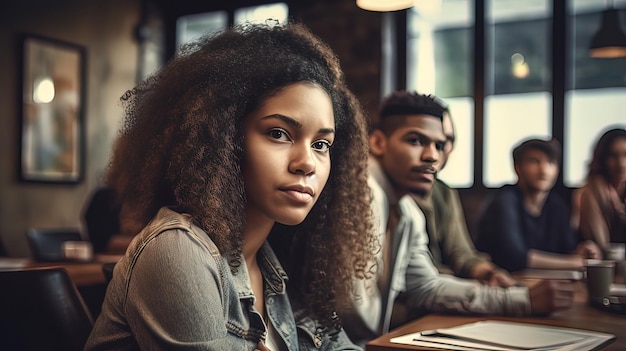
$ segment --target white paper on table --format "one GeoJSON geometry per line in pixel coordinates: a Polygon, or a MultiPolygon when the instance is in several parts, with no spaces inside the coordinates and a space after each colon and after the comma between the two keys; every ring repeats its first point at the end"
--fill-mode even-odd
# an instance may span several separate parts
{"type": "Polygon", "coordinates": [[[396,343],[460,351],[481,350],[497,351],[504,350],[532,350],[549,351],[553,350],[572,351],[591,350],[615,338],[614,335],[578,329],[547,326],[535,324],[498,321],[483,321],[467,324],[452,328],[440,329],[436,330],[438,334],[426,336],[419,332],[390,339],[391,343],[396,343]]]}

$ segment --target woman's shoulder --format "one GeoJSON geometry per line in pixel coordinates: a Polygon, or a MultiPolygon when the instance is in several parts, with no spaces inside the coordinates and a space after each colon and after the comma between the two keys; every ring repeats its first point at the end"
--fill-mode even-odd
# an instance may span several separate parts
{"type": "Polygon", "coordinates": [[[604,190],[608,189],[609,186],[605,178],[599,175],[593,175],[589,177],[585,185],[583,186],[582,191],[585,192],[591,193],[596,192],[600,192],[604,190]]]}
{"type": "Polygon", "coordinates": [[[167,207],[163,207],[137,236],[133,242],[134,246],[131,250],[139,251],[148,244],[156,245],[173,248],[183,246],[196,245],[198,244],[203,247],[214,256],[220,256],[219,250],[208,234],[201,228],[195,224],[191,215],[178,212],[167,207]],[[177,245],[171,245],[173,240],[177,245]]]}

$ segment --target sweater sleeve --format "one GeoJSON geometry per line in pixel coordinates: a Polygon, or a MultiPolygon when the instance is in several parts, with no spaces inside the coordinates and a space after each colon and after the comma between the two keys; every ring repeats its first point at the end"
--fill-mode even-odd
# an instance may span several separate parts
{"type": "Polygon", "coordinates": [[[440,232],[443,254],[457,275],[461,277],[470,277],[472,270],[476,264],[486,261],[486,258],[479,255],[469,234],[462,205],[457,191],[448,187],[447,185],[441,184],[445,191],[448,195],[445,197],[447,208],[444,205],[443,209],[449,211],[449,215],[447,223],[440,227],[440,232]]]}

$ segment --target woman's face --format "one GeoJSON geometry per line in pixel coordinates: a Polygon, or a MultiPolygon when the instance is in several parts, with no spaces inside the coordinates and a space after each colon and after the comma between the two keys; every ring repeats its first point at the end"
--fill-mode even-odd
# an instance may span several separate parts
{"type": "Polygon", "coordinates": [[[626,181],[626,138],[621,138],[615,139],[609,148],[607,157],[606,158],[606,166],[607,174],[611,182],[622,182],[626,181]]]}
{"type": "Polygon", "coordinates": [[[310,83],[295,83],[284,88],[276,95],[270,97],[245,119],[245,155],[242,167],[247,198],[247,214],[261,216],[273,221],[288,225],[296,225],[303,221],[319,197],[329,177],[331,166],[329,147],[333,144],[335,124],[331,99],[323,89],[310,83]]]}

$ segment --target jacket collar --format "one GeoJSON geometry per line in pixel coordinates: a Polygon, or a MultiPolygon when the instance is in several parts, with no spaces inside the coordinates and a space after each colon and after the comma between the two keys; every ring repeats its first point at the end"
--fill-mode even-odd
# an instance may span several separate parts
{"type": "MultiPolygon", "coordinates": [[[[266,241],[261,247],[257,255],[265,284],[270,293],[279,294],[285,294],[286,290],[286,284],[288,277],[268,242],[266,241]]],[[[254,295],[250,282],[249,273],[242,255],[241,260],[242,263],[233,274],[234,285],[238,294],[239,298],[252,298],[254,295]]]]}

